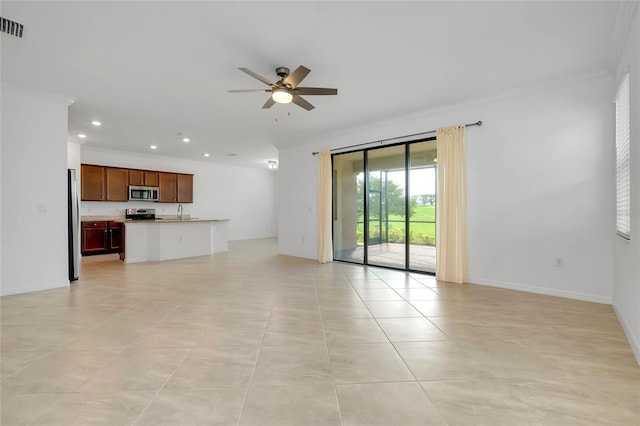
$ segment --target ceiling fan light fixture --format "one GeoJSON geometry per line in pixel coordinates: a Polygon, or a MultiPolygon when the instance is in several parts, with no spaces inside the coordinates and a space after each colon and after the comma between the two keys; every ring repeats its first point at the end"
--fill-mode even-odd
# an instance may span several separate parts
{"type": "Polygon", "coordinates": [[[272,92],[272,100],[278,103],[289,103],[292,101],[293,97],[292,93],[288,90],[286,89],[273,89],[272,92]]]}

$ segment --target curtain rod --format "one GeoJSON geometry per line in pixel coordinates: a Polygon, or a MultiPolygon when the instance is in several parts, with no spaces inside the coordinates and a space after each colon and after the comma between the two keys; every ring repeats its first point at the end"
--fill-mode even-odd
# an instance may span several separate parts
{"type": "MultiPolygon", "coordinates": [[[[337,148],[332,149],[331,152],[335,151],[367,145],[377,143],[381,143],[399,139],[402,139],[415,136],[425,135],[438,132],[436,130],[431,130],[429,131],[421,132],[407,135],[394,137],[370,142],[363,143],[337,148]]],[[[465,124],[464,127],[478,126],[482,126],[483,122],[482,121],[478,121],[474,123],[465,124]]],[[[312,152],[312,155],[316,155],[320,152],[312,152]]]]}

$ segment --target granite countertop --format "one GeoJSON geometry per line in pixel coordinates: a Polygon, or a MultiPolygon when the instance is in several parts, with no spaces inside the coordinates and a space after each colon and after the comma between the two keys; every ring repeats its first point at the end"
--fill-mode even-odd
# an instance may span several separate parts
{"type": "Polygon", "coordinates": [[[136,220],[126,219],[121,221],[128,224],[133,223],[140,223],[145,224],[154,223],[158,224],[167,223],[186,223],[209,222],[213,222],[228,221],[231,219],[211,219],[183,217],[182,219],[177,218],[173,217],[174,218],[157,218],[154,220],[136,220]]]}
{"type": "Polygon", "coordinates": [[[155,220],[137,220],[127,219],[123,216],[112,215],[114,216],[105,215],[101,216],[82,216],[80,221],[113,221],[125,223],[166,223],[189,222],[209,222],[228,221],[231,219],[208,219],[193,217],[189,215],[185,215],[181,218],[179,218],[175,215],[157,215],[155,220]]]}
{"type": "Polygon", "coordinates": [[[82,222],[93,221],[121,221],[126,219],[123,215],[92,215],[90,216],[81,216],[81,220],[82,222]]]}

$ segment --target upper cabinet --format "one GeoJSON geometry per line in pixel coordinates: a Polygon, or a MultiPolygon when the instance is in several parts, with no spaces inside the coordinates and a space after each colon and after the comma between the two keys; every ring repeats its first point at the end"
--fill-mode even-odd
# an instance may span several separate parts
{"type": "Polygon", "coordinates": [[[114,168],[101,166],[81,164],[81,201],[128,201],[128,169],[114,168]]]}
{"type": "Polygon", "coordinates": [[[160,185],[158,179],[159,173],[155,171],[137,170],[129,170],[129,185],[142,186],[149,186],[156,187],[160,185]]]}
{"type": "Polygon", "coordinates": [[[106,201],[128,201],[128,169],[115,168],[105,167],[106,183],[106,201]]]}
{"type": "Polygon", "coordinates": [[[159,202],[177,202],[177,174],[171,173],[159,172],[159,202]]]}
{"type": "Polygon", "coordinates": [[[152,171],[81,164],[81,201],[119,201],[124,202],[128,201],[128,185],[141,186],[150,186],[159,187],[159,202],[172,203],[193,203],[193,175],[189,174],[152,171]]]}
{"type": "Polygon", "coordinates": [[[180,203],[193,203],[193,175],[187,174],[159,172],[159,202],[180,203]]]}
{"type": "Polygon", "coordinates": [[[150,186],[155,187],[159,186],[159,172],[153,171],[145,171],[144,174],[144,185],[146,186],[150,186]]]}
{"type": "Polygon", "coordinates": [[[105,167],[101,166],[88,165],[82,164],[81,167],[81,201],[105,201],[106,197],[105,178],[105,167]]]}
{"type": "Polygon", "coordinates": [[[177,174],[177,202],[182,203],[193,203],[193,175],[185,174],[177,174]]]}

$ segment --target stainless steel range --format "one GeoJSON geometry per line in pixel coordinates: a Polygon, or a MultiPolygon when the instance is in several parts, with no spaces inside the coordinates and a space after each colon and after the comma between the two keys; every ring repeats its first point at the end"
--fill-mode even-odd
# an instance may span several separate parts
{"type": "Polygon", "coordinates": [[[126,209],[125,216],[126,219],[137,220],[156,220],[156,209],[126,209]]]}

